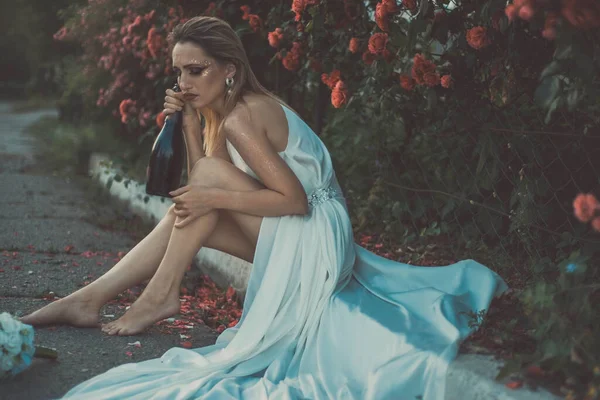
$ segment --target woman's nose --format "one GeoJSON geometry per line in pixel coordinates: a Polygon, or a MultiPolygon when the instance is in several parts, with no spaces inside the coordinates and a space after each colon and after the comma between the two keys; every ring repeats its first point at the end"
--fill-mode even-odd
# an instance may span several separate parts
{"type": "Polygon", "coordinates": [[[192,86],[185,81],[184,79],[180,79],[179,84],[180,89],[183,91],[185,91],[191,88],[192,86]]]}
{"type": "Polygon", "coordinates": [[[179,87],[182,91],[186,92],[185,91],[192,88],[192,86],[187,83],[183,80],[180,80],[179,83],[179,87]]]}

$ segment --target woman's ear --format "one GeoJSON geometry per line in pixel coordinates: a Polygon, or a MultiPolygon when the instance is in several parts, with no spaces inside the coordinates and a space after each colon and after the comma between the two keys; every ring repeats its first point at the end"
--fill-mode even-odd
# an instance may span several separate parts
{"type": "Polygon", "coordinates": [[[226,66],[226,76],[229,77],[233,78],[235,75],[237,71],[236,66],[232,63],[228,63],[226,66]]]}

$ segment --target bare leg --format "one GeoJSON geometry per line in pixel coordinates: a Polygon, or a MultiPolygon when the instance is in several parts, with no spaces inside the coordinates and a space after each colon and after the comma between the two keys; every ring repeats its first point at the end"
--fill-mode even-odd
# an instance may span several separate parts
{"type": "Polygon", "coordinates": [[[172,212],[168,212],[155,228],[114,266],[105,274],[87,286],[80,289],[64,298],[49,304],[41,309],[21,318],[22,322],[36,326],[51,324],[65,324],[82,327],[91,327],[98,326],[98,312],[103,305],[123,291],[152,277],[165,253],[169,239],[176,217],[172,212]]]}
{"type": "Polygon", "coordinates": [[[141,295],[121,318],[103,326],[102,330],[111,335],[133,335],[142,332],[155,322],[171,316],[179,312],[180,308],[179,295],[179,289],[186,267],[214,231],[219,219],[218,211],[213,211],[199,218],[182,228],[173,228],[164,256],[155,274],[141,295]]]}
{"type": "MultiPolygon", "coordinates": [[[[214,210],[181,228],[173,228],[165,254],[155,274],[144,291],[123,317],[103,327],[103,331],[111,335],[133,335],[141,332],[154,323],[177,313],[180,309],[179,290],[185,268],[202,246],[211,247],[210,242],[225,241],[217,238],[223,236],[217,226],[221,224],[221,212],[214,210]]],[[[265,187],[228,162],[215,157],[204,157],[196,162],[190,174],[190,183],[233,190],[255,190],[265,187]]],[[[249,252],[254,253],[262,217],[247,215],[240,213],[231,213],[241,232],[251,243],[249,252]]],[[[235,239],[229,236],[229,241],[235,239]]]]}

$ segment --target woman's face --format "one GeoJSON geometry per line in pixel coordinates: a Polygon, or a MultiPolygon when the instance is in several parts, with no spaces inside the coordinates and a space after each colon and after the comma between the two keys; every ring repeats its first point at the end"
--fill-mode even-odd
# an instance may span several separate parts
{"type": "Polygon", "coordinates": [[[225,81],[227,77],[233,77],[235,73],[235,68],[232,64],[222,65],[218,63],[212,58],[207,55],[202,48],[195,44],[188,42],[184,43],[177,43],[172,50],[173,68],[178,77],[178,83],[182,91],[185,95],[185,101],[190,104],[193,108],[198,109],[205,107],[212,108],[217,108],[221,105],[225,95],[226,87],[225,81]]]}

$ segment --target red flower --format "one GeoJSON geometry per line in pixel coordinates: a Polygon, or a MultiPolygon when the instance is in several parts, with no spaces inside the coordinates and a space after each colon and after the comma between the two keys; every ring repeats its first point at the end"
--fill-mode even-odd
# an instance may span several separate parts
{"type": "Polygon", "coordinates": [[[372,65],[376,58],[376,56],[368,50],[363,53],[362,58],[363,62],[364,62],[368,65],[372,65]]]}
{"type": "Polygon", "coordinates": [[[360,2],[359,0],[343,0],[344,4],[344,10],[347,17],[351,21],[356,19],[360,14],[361,7],[360,2]]]}
{"type": "Polygon", "coordinates": [[[593,219],[591,225],[593,229],[597,232],[600,232],[600,217],[597,217],[593,219]]]}
{"type": "Polygon", "coordinates": [[[439,76],[435,71],[436,67],[434,63],[424,58],[423,54],[416,54],[413,61],[413,66],[411,72],[412,76],[416,83],[420,85],[425,84],[429,84],[428,85],[434,81],[436,74],[439,82],[439,76]],[[425,76],[428,76],[427,80],[426,80],[425,76]]]}
{"type": "Polygon", "coordinates": [[[388,35],[385,33],[376,33],[371,36],[369,40],[368,47],[369,51],[374,54],[382,54],[387,44],[388,39],[388,35]]]}
{"type": "Polygon", "coordinates": [[[562,0],[562,14],[569,23],[578,28],[583,29],[590,29],[600,27],[600,3],[596,0],[562,0]]]}
{"type": "Polygon", "coordinates": [[[597,198],[592,194],[579,194],[573,202],[574,213],[577,218],[582,222],[589,222],[592,218],[594,216],[595,210],[599,208],[599,204],[597,198]]]}
{"type": "Polygon", "coordinates": [[[126,124],[130,113],[136,112],[135,106],[136,102],[131,99],[126,99],[122,100],[119,106],[119,111],[121,118],[121,122],[126,124]]]}
{"type": "Polygon", "coordinates": [[[346,103],[347,97],[347,93],[344,82],[340,79],[335,86],[332,92],[331,99],[332,104],[335,108],[339,108],[344,104],[346,103]]]}
{"type": "Polygon", "coordinates": [[[471,29],[467,31],[466,37],[468,44],[472,47],[477,50],[481,49],[489,45],[490,41],[487,35],[487,30],[483,27],[479,26],[471,29]]]}
{"type": "Polygon", "coordinates": [[[60,30],[53,35],[54,40],[61,41],[59,40],[64,40],[67,36],[68,32],[66,27],[64,26],[60,28],[60,30]]]}
{"type": "Polygon", "coordinates": [[[294,71],[299,67],[300,59],[302,53],[301,48],[301,44],[298,42],[293,42],[291,50],[287,52],[286,56],[283,58],[282,63],[287,70],[294,71]]]}
{"type": "Polygon", "coordinates": [[[157,58],[159,51],[164,48],[164,41],[162,37],[156,32],[156,28],[153,26],[148,32],[146,44],[150,53],[153,58],[157,58]]]}
{"type": "Polygon", "coordinates": [[[519,11],[519,8],[513,4],[509,4],[505,9],[505,14],[507,17],[509,21],[513,21],[517,16],[519,11]]]}
{"type": "Polygon", "coordinates": [[[397,6],[395,0],[382,0],[382,3],[388,13],[392,13],[396,12],[397,8],[397,6]]]}
{"type": "Polygon", "coordinates": [[[300,21],[302,12],[304,11],[305,7],[305,1],[303,0],[293,0],[292,3],[292,11],[296,14],[295,17],[295,21],[300,21]]]}
{"type": "Polygon", "coordinates": [[[528,4],[523,6],[519,9],[519,13],[518,13],[520,18],[527,21],[531,20],[535,14],[535,10],[531,4],[528,4]]]}
{"type": "Polygon", "coordinates": [[[417,7],[416,0],[403,0],[403,4],[406,8],[412,12],[415,12],[417,7]]]}
{"type": "Polygon", "coordinates": [[[156,10],[151,10],[151,11],[144,15],[143,19],[148,22],[149,22],[153,19],[155,14],[156,14],[156,10]]]}
{"type": "Polygon", "coordinates": [[[293,0],[292,3],[292,11],[296,14],[295,19],[296,23],[297,22],[301,20],[301,16],[305,9],[307,5],[313,5],[317,4],[318,0],[293,0]]]}
{"type": "Polygon", "coordinates": [[[262,21],[260,17],[258,15],[252,14],[248,14],[249,24],[253,31],[256,32],[261,29],[262,25],[262,21]]]}
{"type": "Polygon", "coordinates": [[[432,87],[437,85],[440,84],[440,77],[438,73],[436,72],[426,72],[423,77],[424,82],[426,86],[432,87]]]}
{"type": "Polygon", "coordinates": [[[328,75],[325,73],[322,74],[321,77],[322,82],[326,84],[332,91],[336,85],[341,78],[341,73],[338,69],[334,70],[328,75]]]}
{"type": "Polygon", "coordinates": [[[549,40],[554,40],[556,36],[556,27],[558,20],[558,14],[553,12],[547,12],[544,27],[542,34],[543,37],[549,40]]]}
{"type": "Polygon", "coordinates": [[[357,53],[359,50],[359,43],[357,38],[351,38],[351,39],[349,43],[349,51],[352,53],[357,53]]]}
{"type": "Polygon", "coordinates": [[[405,74],[399,76],[400,84],[401,87],[406,90],[409,91],[413,90],[415,86],[415,83],[414,79],[409,76],[405,74]]]}
{"type": "Polygon", "coordinates": [[[236,293],[235,289],[233,287],[229,286],[226,292],[225,296],[228,302],[230,302],[235,301],[236,293]]]}
{"type": "Polygon", "coordinates": [[[453,81],[450,75],[445,75],[441,77],[441,86],[445,88],[450,88],[452,85],[453,87],[453,81]]]}
{"type": "Polygon", "coordinates": [[[157,126],[161,128],[163,127],[166,116],[164,113],[160,112],[156,117],[156,122],[157,126]]]}
{"type": "Polygon", "coordinates": [[[281,28],[276,28],[275,31],[271,32],[268,33],[268,39],[270,46],[275,47],[273,48],[278,48],[282,39],[283,39],[283,32],[281,28]]]}
{"type": "Polygon", "coordinates": [[[388,18],[387,16],[388,14],[386,6],[382,3],[377,3],[376,7],[375,16],[375,21],[378,27],[383,31],[388,31],[389,29],[388,18]]]}
{"type": "Polygon", "coordinates": [[[240,9],[243,13],[242,19],[245,20],[249,20],[250,16],[250,7],[247,5],[242,5],[240,8],[240,9]]]}

